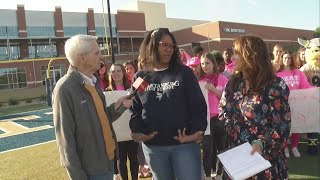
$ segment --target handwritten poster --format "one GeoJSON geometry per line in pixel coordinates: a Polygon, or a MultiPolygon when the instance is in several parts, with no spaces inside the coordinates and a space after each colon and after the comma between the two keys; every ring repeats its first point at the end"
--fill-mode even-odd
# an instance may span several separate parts
{"type": "MultiPolygon", "coordinates": [[[[130,126],[129,128],[129,123],[131,116],[131,112],[130,110],[126,110],[116,121],[112,123],[117,139],[118,142],[132,140],[130,126]]],[[[106,102],[107,106],[117,101],[120,97],[128,95],[130,93],[127,91],[107,91],[103,93],[105,94],[106,102]]]]}
{"type": "Polygon", "coordinates": [[[317,88],[304,89],[296,90],[291,90],[290,93],[289,100],[291,112],[291,133],[301,133],[320,132],[320,89],[319,87],[317,88]]]}
{"type": "Polygon", "coordinates": [[[206,135],[210,135],[210,112],[208,100],[208,91],[209,90],[205,89],[205,84],[206,86],[207,82],[199,82],[200,87],[205,99],[207,106],[207,122],[208,122],[206,130],[204,134],[206,135]]]}

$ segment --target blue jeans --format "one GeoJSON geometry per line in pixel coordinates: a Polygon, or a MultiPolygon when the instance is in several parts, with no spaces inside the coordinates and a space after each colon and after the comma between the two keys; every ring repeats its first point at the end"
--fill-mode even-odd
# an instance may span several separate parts
{"type": "Polygon", "coordinates": [[[164,146],[148,145],[142,144],[143,151],[147,162],[150,165],[154,180],[201,180],[201,164],[200,149],[200,145],[196,143],[190,143],[188,144],[184,144],[168,146],[164,146]]]}
{"type": "Polygon", "coordinates": [[[100,175],[87,175],[87,179],[90,180],[113,180],[113,178],[114,172],[112,171],[108,171],[107,173],[100,175]]]}

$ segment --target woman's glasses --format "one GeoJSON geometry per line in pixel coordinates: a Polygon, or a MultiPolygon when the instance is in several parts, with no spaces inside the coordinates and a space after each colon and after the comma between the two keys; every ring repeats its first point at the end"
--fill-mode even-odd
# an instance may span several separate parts
{"type": "Polygon", "coordinates": [[[178,48],[176,44],[172,44],[163,42],[159,42],[160,46],[162,46],[163,47],[174,51],[178,48]]]}

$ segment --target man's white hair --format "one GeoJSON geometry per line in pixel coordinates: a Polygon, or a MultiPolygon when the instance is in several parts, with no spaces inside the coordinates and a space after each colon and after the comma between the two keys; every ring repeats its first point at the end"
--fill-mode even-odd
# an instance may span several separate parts
{"type": "Polygon", "coordinates": [[[85,54],[90,52],[92,48],[91,45],[92,42],[96,42],[98,38],[96,36],[86,35],[75,35],[68,39],[65,44],[65,53],[67,58],[69,62],[72,66],[77,67],[78,65],[78,56],[82,54],[85,54]]]}

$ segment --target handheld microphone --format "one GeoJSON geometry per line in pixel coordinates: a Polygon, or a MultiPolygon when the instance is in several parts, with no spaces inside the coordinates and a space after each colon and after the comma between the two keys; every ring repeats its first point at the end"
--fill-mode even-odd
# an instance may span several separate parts
{"type": "MultiPolygon", "coordinates": [[[[148,86],[149,84],[145,81],[143,80],[145,80],[147,76],[143,77],[145,78],[138,77],[134,82],[132,85],[135,89],[135,90],[126,97],[126,99],[130,99],[137,94],[138,90],[141,93],[143,93],[148,86]]],[[[117,111],[124,111],[126,109],[123,105],[122,103],[116,110],[117,111]]]]}

